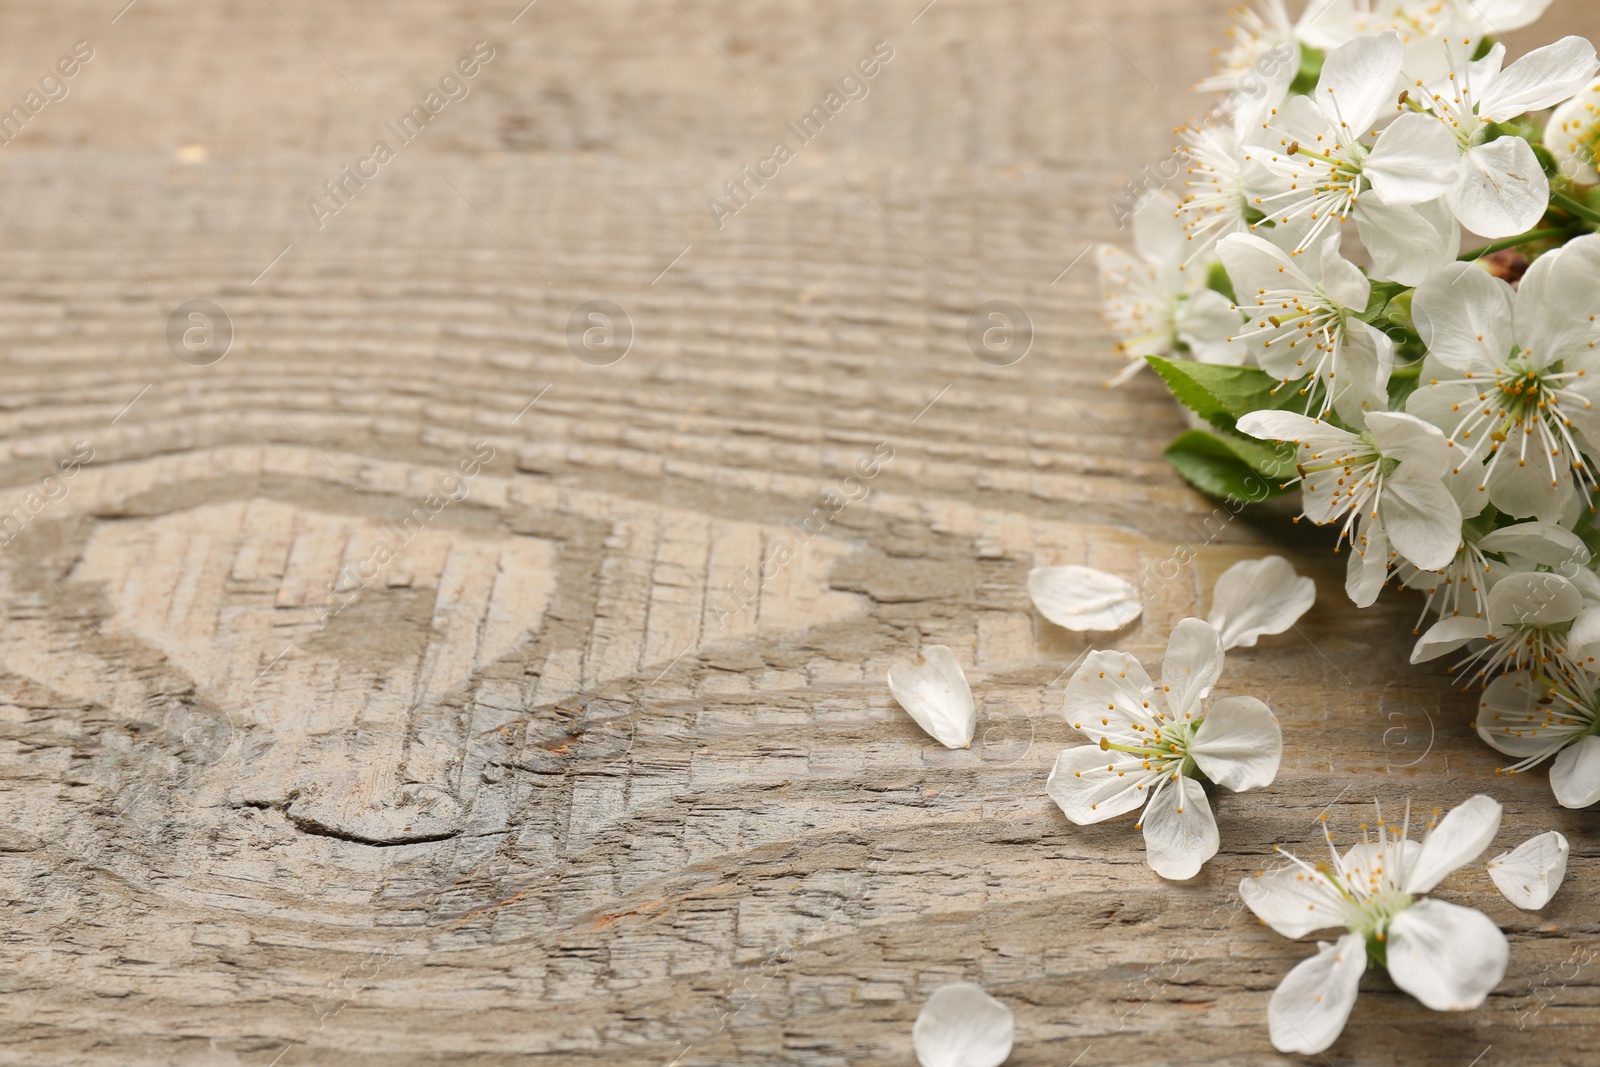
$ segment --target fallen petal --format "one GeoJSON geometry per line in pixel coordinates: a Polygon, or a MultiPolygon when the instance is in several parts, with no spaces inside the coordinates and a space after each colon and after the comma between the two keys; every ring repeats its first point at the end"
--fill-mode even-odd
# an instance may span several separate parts
{"type": "Polygon", "coordinates": [[[1569,849],[1568,841],[1558,831],[1551,831],[1530,839],[1512,851],[1501,855],[1490,861],[1487,866],[1491,880],[1507,899],[1519,908],[1536,911],[1544,907],[1561,885],[1566,872],[1569,849]]]}
{"type": "Polygon", "coordinates": [[[975,711],[973,697],[961,667],[948,646],[926,646],[916,663],[895,663],[888,671],[888,682],[892,695],[924,730],[948,748],[970,748],[975,728],[975,711]]]}
{"type": "Polygon", "coordinates": [[[1260,560],[1239,562],[1219,576],[1214,588],[1212,608],[1207,621],[1222,635],[1223,648],[1253,647],[1259,637],[1284,633],[1315,603],[1316,592],[1314,583],[1310,578],[1298,576],[1287,560],[1279,556],[1270,556],[1260,560]]]}
{"type": "Polygon", "coordinates": [[[1014,1039],[1013,1012],[974,983],[959,983],[942,987],[931,996],[919,1014],[913,1029],[913,1044],[920,1067],[999,1067],[1011,1053],[1014,1039]]]}
{"type": "Polygon", "coordinates": [[[1091,567],[1068,565],[1032,568],[1028,578],[1028,591],[1035,606],[1048,621],[1071,631],[1115,631],[1138,617],[1143,608],[1135,586],[1123,579],[1091,567]]]}

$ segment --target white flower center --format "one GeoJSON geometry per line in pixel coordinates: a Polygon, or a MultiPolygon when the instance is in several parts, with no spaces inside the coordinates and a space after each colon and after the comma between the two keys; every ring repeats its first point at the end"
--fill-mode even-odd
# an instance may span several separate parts
{"type": "Polygon", "coordinates": [[[1362,824],[1364,848],[1341,858],[1324,823],[1324,836],[1331,858],[1313,865],[1281,849],[1276,850],[1299,868],[1309,890],[1339,910],[1349,931],[1360,935],[1368,942],[1369,952],[1381,958],[1388,929],[1395,917],[1415,903],[1417,899],[1402,888],[1406,882],[1409,821],[1410,811],[1408,802],[1404,825],[1396,831],[1379,817],[1377,840],[1373,839],[1366,824],[1362,824]]]}
{"type": "Polygon", "coordinates": [[[1541,750],[1504,769],[1504,773],[1515,774],[1531,769],[1566,747],[1588,736],[1600,734],[1600,696],[1592,692],[1563,685],[1558,687],[1539,701],[1528,714],[1500,712],[1493,715],[1494,731],[1507,738],[1542,741],[1546,744],[1541,750]]]}
{"type": "Polygon", "coordinates": [[[1567,408],[1588,410],[1592,403],[1571,385],[1586,375],[1584,370],[1566,371],[1560,362],[1542,370],[1534,365],[1531,353],[1515,347],[1506,362],[1488,377],[1468,372],[1458,379],[1431,379],[1431,384],[1469,384],[1478,389],[1477,403],[1463,402],[1451,406],[1462,417],[1447,435],[1453,444],[1468,445],[1453,473],[1457,473],[1486,449],[1490,455],[1483,467],[1480,490],[1485,490],[1496,466],[1506,461],[1547,473],[1554,487],[1569,468],[1592,490],[1597,484],[1596,472],[1575,441],[1567,408]]]}
{"type": "Polygon", "coordinates": [[[1396,469],[1397,463],[1383,457],[1369,436],[1365,433],[1351,443],[1344,453],[1334,456],[1324,453],[1310,453],[1297,465],[1305,493],[1327,493],[1330,497],[1325,506],[1332,517],[1326,521],[1336,521],[1339,515],[1346,516],[1338,538],[1340,543],[1351,538],[1356,518],[1365,515],[1377,518],[1386,477],[1396,469]]]}
{"type": "MultiPolygon", "coordinates": [[[[1188,751],[1204,717],[1179,720],[1170,713],[1152,707],[1146,702],[1144,717],[1135,717],[1128,727],[1129,732],[1117,739],[1102,737],[1099,748],[1111,754],[1105,767],[1074,772],[1076,777],[1103,778],[1114,777],[1126,779],[1126,785],[1119,793],[1091,805],[1091,809],[1125,795],[1129,790],[1145,793],[1148,801],[1158,795],[1165,786],[1183,776],[1200,777],[1200,773],[1188,751]]],[[[1110,726],[1110,719],[1101,719],[1101,726],[1110,726]]],[[[1074,723],[1074,728],[1083,729],[1083,723],[1074,723]]]]}

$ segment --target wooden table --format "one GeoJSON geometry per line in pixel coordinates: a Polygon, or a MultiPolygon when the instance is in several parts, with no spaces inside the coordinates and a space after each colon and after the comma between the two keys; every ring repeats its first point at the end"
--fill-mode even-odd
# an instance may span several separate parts
{"type": "MultiPolygon", "coordinates": [[[[1542,915],[1516,912],[1475,867],[1446,885],[1502,923],[1513,943],[1507,979],[1479,1012],[1436,1016],[1373,975],[1329,1064],[1593,1064],[1599,1033],[1592,817],[1555,808],[1543,775],[1507,781],[1468,728],[1471,699],[1406,662],[1416,604],[1400,596],[1359,617],[1342,596],[1342,558],[1275,512],[1223,522],[1160,459],[1183,419],[1151,377],[1105,392],[1116,363],[1098,323],[1091,242],[1122,239],[1104,204],[1203,105],[1187,92],[1225,28],[1222,0],[870,0],[716,5],[700,0],[397,2],[5,3],[0,100],[19,102],[82,39],[93,53],[0,151],[0,515],[10,515],[0,558],[4,1064],[912,1064],[911,1023],[932,989],[977,980],[1016,1010],[1016,1064],[1278,1063],[1266,1039],[1265,995],[1313,946],[1281,940],[1240,908],[1235,886],[1281,843],[1315,851],[1317,812],[1351,836],[1372,798],[1445,807],[1486,788],[1507,805],[1501,848],[1555,825],[1574,846],[1568,887],[1542,915]],[[1042,793],[1049,765],[1072,734],[1059,717],[1064,668],[1090,644],[1037,618],[1023,583],[1035,563],[1087,563],[1131,576],[1189,546],[1199,553],[1115,642],[1154,665],[1175,620],[1205,611],[1213,578],[1233,561],[1282,550],[1318,582],[1321,601],[1296,631],[1232,655],[1223,686],[1273,703],[1290,747],[1274,787],[1215,801],[1226,849],[1189,885],[1161,884],[1128,820],[1075,829],[1042,793]],[[930,642],[956,649],[985,717],[971,752],[938,748],[888,698],[885,669],[930,642]],[[968,348],[973,309],[998,298],[1025,308],[1036,335],[1025,360],[996,367],[968,348]],[[882,41],[874,74],[827,96],[882,41]]],[[[1600,33],[1592,7],[1568,1],[1540,29],[1600,33]]]]}

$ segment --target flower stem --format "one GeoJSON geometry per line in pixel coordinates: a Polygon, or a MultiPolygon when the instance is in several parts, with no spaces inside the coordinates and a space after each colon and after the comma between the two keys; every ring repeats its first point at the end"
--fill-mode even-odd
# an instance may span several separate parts
{"type": "Polygon", "coordinates": [[[1600,225],[1600,213],[1575,199],[1560,192],[1552,191],[1550,203],[1561,208],[1569,213],[1594,225],[1600,225]]]}
{"type": "Polygon", "coordinates": [[[1551,239],[1569,235],[1572,230],[1572,226],[1538,229],[1522,234],[1498,240],[1460,256],[1459,260],[1463,262],[1471,262],[1500,251],[1543,240],[1551,239]]]}

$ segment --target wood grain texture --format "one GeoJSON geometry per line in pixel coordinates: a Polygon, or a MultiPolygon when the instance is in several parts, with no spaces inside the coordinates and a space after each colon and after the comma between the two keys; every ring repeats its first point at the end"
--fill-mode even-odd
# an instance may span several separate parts
{"type": "MultiPolygon", "coordinates": [[[[1591,1064],[1600,1038],[1599,841],[1589,814],[1556,810],[1542,775],[1506,781],[1468,727],[1469,698],[1406,661],[1415,602],[1354,612],[1326,540],[1270,511],[1233,518],[1185,488],[1160,458],[1183,419],[1151,378],[1112,394],[1087,246],[1119,238],[1104,201],[1201,106],[1187,91],[1225,27],[1221,0],[967,0],[720,4],[647,0],[348,3],[140,0],[134,5],[0,3],[0,100],[18,99],[78,39],[96,55],[0,154],[0,518],[15,516],[0,555],[0,892],[4,892],[0,1064],[909,1064],[916,1010],[945,981],[978,980],[1017,1012],[1016,1064],[1271,1063],[1265,995],[1313,946],[1279,939],[1240,907],[1234,887],[1281,843],[1314,848],[1318,811],[1353,836],[1371,798],[1446,806],[1487,788],[1508,807],[1500,848],[1556,826],[1573,842],[1568,887],[1542,915],[1515,912],[1476,868],[1446,884],[1509,931],[1512,966],[1484,1009],[1440,1017],[1371,975],[1343,1040],[1313,1064],[1591,1064]],[[1293,632],[1231,655],[1223,689],[1268,698],[1284,723],[1289,755],[1273,788],[1214,801],[1226,848],[1192,884],[1161,884],[1128,820],[1075,829],[1042,793],[1053,755],[1073,736],[1058,715],[1064,670],[1089,644],[1038,619],[1023,589],[1031,565],[1083,562],[1149,581],[1147,611],[1116,643],[1154,663],[1175,620],[1203,612],[1217,573],[1271,548],[1317,579],[1321,603],[1293,632]],[[967,667],[984,718],[972,751],[941,749],[889,701],[884,671],[925,643],[947,643],[967,667]],[[705,206],[880,40],[895,54],[856,100],[719,229],[705,206]],[[306,206],[481,39],[495,58],[319,230],[306,206]],[[992,368],[967,350],[968,314],[993,297],[1026,307],[1038,334],[1025,361],[992,368]],[[168,314],[195,298],[219,303],[236,333],[220,363],[190,367],[167,349],[168,314]],[[602,298],[626,309],[634,345],[611,367],[580,362],[566,342],[573,309],[602,298]],[[833,512],[825,502],[887,448],[866,497],[833,512]],[[71,478],[43,480],[81,446],[93,452],[71,478]],[[779,543],[794,559],[761,573],[779,543]]],[[[1573,0],[1537,28],[1600,35],[1600,15],[1573,0]]]]}

